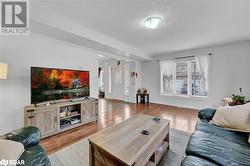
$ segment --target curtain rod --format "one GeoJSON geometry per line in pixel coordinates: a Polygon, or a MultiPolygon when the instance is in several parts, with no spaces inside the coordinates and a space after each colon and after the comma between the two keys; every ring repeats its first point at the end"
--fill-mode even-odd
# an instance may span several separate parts
{"type": "MultiPolygon", "coordinates": [[[[170,58],[167,60],[175,59],[173,60],[178,60],[182,59],[193,58],[197,56],[183,56],[183,57],[170,58]]],[[[207,54],[210,56],[214,54],[211,52],[207,54]]],[[[159,62],[161,60],[157,59],[159,60],[155,60],[159,62]]],[[[163,58],[162,60],[164,60],[163,58]]]]}
{"type": "Polygon", "coordinates": [[[194,58],[196,56],[184,56],[186,57],[181,57],[173,58],[176,60],[189,58],[194,58]]]}

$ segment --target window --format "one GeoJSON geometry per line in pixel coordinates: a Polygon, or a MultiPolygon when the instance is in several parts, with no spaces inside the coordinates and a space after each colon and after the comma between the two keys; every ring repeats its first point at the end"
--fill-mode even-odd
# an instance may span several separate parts
{"type": "Polygon", "coordinates": [[[199,56],[189,59],[172,60],[168,61],[162,61],[160,62],[161,74],[161,94],[177,95],[194,96],[204,96],[204,97],[208,96],[208,84],[209,60],[209,56],[199,56]]]}
{"type": "Polygon", "coordinates": [[[175,90],[175,94],[180,95],[187,95],[188,93],[188,63],[186,62],[177,62],[176,65],[176,75],[175,88],[176,86],[175,90]]]}

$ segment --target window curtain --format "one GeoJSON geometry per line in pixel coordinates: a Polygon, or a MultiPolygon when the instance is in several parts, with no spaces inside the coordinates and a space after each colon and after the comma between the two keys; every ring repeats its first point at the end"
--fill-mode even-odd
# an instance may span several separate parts
{"type": "Polygon", "coordinates": [[[174,86],[173,82],[175,69],[175,63],[172,61],[162,61],[160,62],[161,76],[161,93],[171,93],[172,95],[173,91],[173,84],[174,86]]]}
{"type": "Polygon", "coordinates": [[[100,76],[102,68],[100,66],[98,69],[98,78],[100,78],[100,76]]]}
{"type": "Polygon", "coordinates": [[[197,69],[200,73],[201,75],[201,80],[200,87],[201,85],[200,89],[202,93],[204,93],[208,92],[208,84],[209,68],[210,60],[210,56],[196,56],[197,69]]]}

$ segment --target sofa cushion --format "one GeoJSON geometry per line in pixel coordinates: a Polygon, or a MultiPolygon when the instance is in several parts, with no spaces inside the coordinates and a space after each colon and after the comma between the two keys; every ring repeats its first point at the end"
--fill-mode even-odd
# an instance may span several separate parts
{"type": "Polygon", "coordinates": [[[231,131],[231,130],[216,126],[215,125],[204,122],[199,121],[196,126],[196,130],[201,131],[207,132],[211,134],[213,134],[217,136],[222,137],[227,140],[232,142],[233,143],[237,143],[246,146],[248,146],[247,140],[248,136],[248,133],[235,131],[231,131]]]}
{"type": "Polygon", "coordinates": [[[1,139],[0,140],[0,160],[4,159],[7,160],[18,160],[21,155],[24,151],[24,147],[23,144],[22,144],[18,142],[9,140],[1,139]]]}
{"type": "Polygon", "coordinates": [[[19,160],[24,160],[25,162],[25,166],[49,166],[51,165],[49,159],[46,154],[42,147],[40,145],[36,145],[34,146],[28,147],[26,148],[24,153],[21,156],[19,160]]]}
{"type": "Polygon", "coordinates": [[[213,117],[213,119],[209,122],[215,125],[230,129],[236,131],[250,132],[250,103],[242,105],[228,107],[219,107],[213,117]]]}
{"type": "Polygon", "coordinates": [[[213,163],[212,162],[205,159],[193,156],[188,156],[182,161],[181,166],[218,166],[217,164],[213,163]]]}
{"type": "Polygon", "coordinates": [[[221,136],[221,135],[203,131],[196,130],[193,134],[190,139],[186,152],[187,155],[192,155],[198,157],[200,157],[207,160],[220,165],[236,165],[249,166],[250,160],[250,145],[246,144],[242,145],[227,139],[224,139],[228,136],[222,137],[221,136]]]}
{"type": "Polygon", "coordinates": [[[199,111],[198,116],[201,120],[209,121],[212,120],[213,117],[216,111],[216,109],[208,108],[204,109],[203,109],[199,111]]]}
{"type": "Polygon", "coordinates": [[[24,127],[8,133],[0,137],[0,138],[5,139],[11,140],[22,143],[25,147],[27,147],[35,145],[39,143],[40,142],[41,134],[39,129],[35,127],[31,126],[27,127],[24,127]]]}

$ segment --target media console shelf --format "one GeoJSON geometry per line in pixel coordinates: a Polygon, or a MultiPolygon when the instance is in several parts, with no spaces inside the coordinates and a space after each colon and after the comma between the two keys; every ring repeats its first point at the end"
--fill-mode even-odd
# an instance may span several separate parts
{"type": "Polygon", "coordinates": [[[42,138],[44,138],[64,131],[83,125],[88,123],[97,121],[98,109],[98,100],[94,98],[87,99],[80,99],[61,102],[54,103],[49,105],[45,103],[44,104],[25,106],[24,117],[24,126],[34,126],[39,128],[41,132],[42,138]]]}

